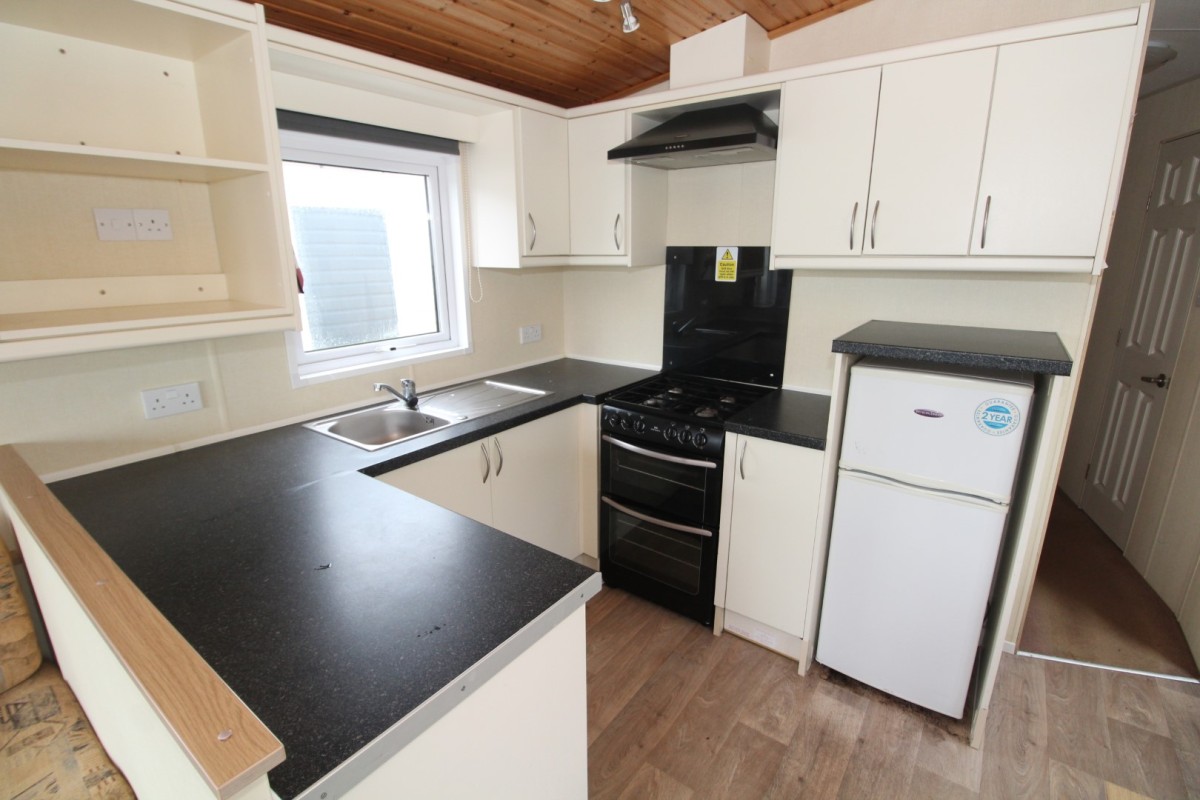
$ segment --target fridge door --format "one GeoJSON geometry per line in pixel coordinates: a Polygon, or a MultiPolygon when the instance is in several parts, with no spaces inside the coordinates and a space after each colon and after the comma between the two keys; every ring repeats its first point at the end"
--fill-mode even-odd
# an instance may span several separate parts
{"type": "Polygon", "coordinates": [[[873,477],[842,473],[839,477],[816,655],[817,661],[873,687],[952,717],[962,717],[1008,508],[914,489],[873,477]]]}
{"type": "Polygon", "coordinates": [[[978,371],[968,374],[934,372],[866,360],[852,367],[840,462],[841,467],[888,476],[907,483],[979,496],[1005,503],[1009,501],[1028,420],[1033,388],[1032,379],[1018,374],[1006,380],[1004,374],[978,371]]]}

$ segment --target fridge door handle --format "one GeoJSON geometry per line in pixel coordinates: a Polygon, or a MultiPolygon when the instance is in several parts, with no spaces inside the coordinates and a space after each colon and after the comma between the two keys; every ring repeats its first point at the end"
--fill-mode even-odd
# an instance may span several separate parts
{"type": "Polygon", "coordinates": [[[841,466],[838,471],[844,475],[856,477],[865,481],[882,485],[891,485],[923,493],[945,496],[950,499],[954,499],[978,505],[1005,507],[1009,504],[1002,500],[955,490],[920,484],[900,479],[890,475],[883,475],[862,470],[856,468],[841,466]]]}

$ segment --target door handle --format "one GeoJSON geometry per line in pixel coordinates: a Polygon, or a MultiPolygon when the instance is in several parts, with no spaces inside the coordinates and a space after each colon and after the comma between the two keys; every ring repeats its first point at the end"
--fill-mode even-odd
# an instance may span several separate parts
{"type": "Polygon", "coordinates": [[[486,484],[491,471],[491,462],[487,451],[486,442],[481,442],[480,445],[484,461],[484,468],[482,478],[482,483],[486,484]]]}
{"type": "Polygon", "coordinates": [[[874,205],[870,229],[870,246],[873,251],[875,248],[875,238],[876,224],[880,202],[878,199],[874,205]]]}
{"type": "Polygon", "coordinates": [[[493,443],[495,447],[497,456],[497,463],[495,473],[497,479],[500,475],[503,467],[504,459],[502,450],[498,438],[493,437],[493,443]]]}
{"type": "Polygon", "coordinates": [[[748,444],[748,440],[742,442],[741,452],[739,460],[739,471],[741,479],[745,480],[746,478],[744,465],[746,452],[748,444]]]}
{"type": "Polygon", "coordinates": [[[528,249],[531,253],[536,245],[537,233],[536,224],[531,212],[527,214],[532,234],[531,238],[529,242],[528,249]]]}
{"type": "Polygon", "coordinates": [[[988,195],[986,199],[982,225],[980,245],[980,250],[985,249],[986,243],[987,232],[990,214],[990,207],[992,199],[992,195],[988,195]]]}
{"type": "Polygon", "coordinates": [[[850,220],[849,233],[849,248],[852,253],[854,250],[854,235],[856,224],[857,212],[859,205],[858,201],[854,203],[850,220]]]}
{"type": "Polygon", "coordinates": [[[619,231],[621,219],[621,213],[618,213],[615,218],[613,230],[613,235],[615,248],[620,252],[621,246],[621,242],[619,236],[619,231]]]}
{"type": "Polygon", "coordinates": [[[1143,382],[1153,384],[1160,388],[1166,388],[1169,386],[1171,379],[1165,373],[1161,373],[1156,376],[1143,376],[1139,379],[1143,382]]]}

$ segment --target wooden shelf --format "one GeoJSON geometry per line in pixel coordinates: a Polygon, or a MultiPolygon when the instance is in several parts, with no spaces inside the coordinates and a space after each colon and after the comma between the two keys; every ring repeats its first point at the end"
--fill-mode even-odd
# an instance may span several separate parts
{"type": "Polygon", "coordinates": [[[228,321],[267,316],[291,317],[285,309],[230,300],[214,300],[194,302],[79,309],[0,315],[0,342],[13,342],[30,339],[100,333],[111,331],[228,321]]]}
{"type": "Polygon", "coordinates": [[[148,179],[214,182],[270,171],[270,165],[227,160],[202,158],[40,142],[28,142],[10,139],[0,139],[0,169],[148,179]]]}

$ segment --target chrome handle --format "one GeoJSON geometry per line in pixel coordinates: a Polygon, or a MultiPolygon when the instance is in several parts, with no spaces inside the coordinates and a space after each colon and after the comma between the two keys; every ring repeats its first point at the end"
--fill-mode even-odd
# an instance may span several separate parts
{"type": "Polygon", "coordinates": [[[854,251],[854,235],[856,224],[857,212],[859,205],[858,201],[854,203],[850,220],[849,233],[849,247],[850,251],[854,251]]]}
{"type": "Polygon", "coordinates": [[[621,243],[619,237],[619,230],[621,218],[621,213],[618,213],[615,219],[613,231],[614,244],[618,252],[621,248],[621,243]]]}
{"type": "Polygon", "coordinates": [[[990,213],[990,205],[992,200],[992,196],[988,195],[985,202],[985,207],[982,225],[980,248],[982,251],[986,246],[986,239],[988,224],[990,213]]]}
{"type": "Polygon", "coordinates": [[[1170,382],[1170,378],[1163,372],[1156,376],[1141,376],[1140,381],[1153,384],[1160,388],[1165,388],[1169,386],[1170,382]]]}
{"type": "Polygon", "coordinates": [[[877,218],[880,202],[878,199],[874,206],[872,217],[870,233],[870,245],[872,250],[875,249],[875,235],[877,218]]]}
{"type": "Polygon", "coordinates": [[[639,447],[616,439],[606,434],[602,436],[602,440],[626,450],[653,458],[677,464],[714,469],[718,466],[715,462],[669,455],[645,448],[639,447]]]}
{"type": "Polygon", "coordinates": [[[532,233],[532,237],[528,245],[528,249],[531,253],[535,246],[537,237],[537,230],[535,221],[531,213],[527,213],[527,216],[532,233]]]}
{"type": "Polygon", "coordinates": [[[482,483],[486,484],[491,471],[491,462],[487,451],[486,442],[481,442],[480,444],[485,466],[482,478],[482,483]]]}
{"type": "Polygon", "coordinates": [[[495,474],[498,479],[500,475],[503,467],[504,459],[502,450],[498,438],[493,437],[493,442],[496,450],[498,462],[496,467],[495,474]]]}
{"type": "Polygon", "coordinates": [[[739,471],[741,479],[745,480],[746,478],[744,466],[745,456],[748,445],[748,441],[744,440],[742,443],[741,452],[739,460],[739,471]]]}
{"type": "Polygon", "coordinates": [[[677,531],[710,538],[714,535],[711,531],[701,528],[683,525],[654,518],[635,511],[606,497],[601,497],[602,502],[625,514],[646,522],[677,531]]]}

